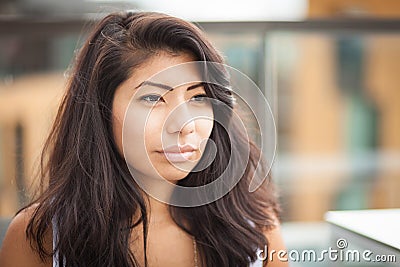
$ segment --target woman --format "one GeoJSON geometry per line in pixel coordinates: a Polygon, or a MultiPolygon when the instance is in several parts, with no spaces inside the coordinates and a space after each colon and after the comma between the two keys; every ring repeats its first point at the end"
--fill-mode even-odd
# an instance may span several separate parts
{"type": "MultiPolygon", "coordinates": [[[[0,256],[0,266],[141,266],[262,266],[257,256],[257,248],[264,248],[267,244],[270,251],[284,249],[279,230],[278,207],[272,186],[267,180],[253,193],[248,192],[250,178],[263,174],[255,171],[260,155],[259,149],[251,142],[246,140],[232,118],[234,102],[225,71],[217,65],[194,67],[189,64],[194,61],[223,63],[222,58],[197,27],[180,19],[157,13],[112,13],[98,23],[76,58],[74,69],[54,124],[42,154],[41,174],[42,184],[48,183],[43,192],[14,218],[8,229],[0,256]],[[175,198],[175,191],[164,190],[163,180],[177,186],[193,187],[205,185],[216,180],[223,174],[234,176],[237,168],[228,162],[239,162],[242,158],[241,147],[249,147],[247,162],[240,181],[226,194],[202,205],[170,205],[151,196],[156,195],[171,199],[175,198]],[[184,72],[156,76],[160,72],[189,63],[184,72]],[[176,84],[171,80],[182,75],[191,77],[188,82],[176,84]],[[228,136],[224,123],[236,129],[234,136],[228,136]],[[211,73],[214,82],[198,82],[211,73]]],[[[276,260],[268,262],[268,266],[287,266],[276,260]]]]}

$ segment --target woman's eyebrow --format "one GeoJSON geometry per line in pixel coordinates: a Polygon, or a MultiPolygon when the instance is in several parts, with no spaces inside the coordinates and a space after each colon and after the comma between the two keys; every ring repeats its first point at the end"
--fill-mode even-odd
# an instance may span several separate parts
{"type": "MultiPolygon", "coordinates": [[[[173,91],[174,88],[170,86],[164,84],[148,81],[144,81],[141,83],[136,87],[133,89],[136,89],[144,85],[154,86],[156,87],[170,91],[173,91]]],[[[206,82],[202,82],[195,84],[188,87],[187,90],[188,91],[204,85],[205,83],[206,82]]]]}

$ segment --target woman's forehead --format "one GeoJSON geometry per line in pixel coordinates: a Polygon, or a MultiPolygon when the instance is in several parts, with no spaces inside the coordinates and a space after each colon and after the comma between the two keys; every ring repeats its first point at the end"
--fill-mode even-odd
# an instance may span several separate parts
{"type": "Polygon", "coordinates": [[[144,85],[148,86],[152,84],[157,84],[162,85],[165,89],[178,87],[184,85],[189,85],[204,82],[200,71],[199,62],[193,61],[188,61],[188,58],[184,56],[166,57],[161,56],[161,57],[154,59],[140,67],[132,71],[131,75],[125,83],[129,85],[129,88],[136,89],[144,85]]]}

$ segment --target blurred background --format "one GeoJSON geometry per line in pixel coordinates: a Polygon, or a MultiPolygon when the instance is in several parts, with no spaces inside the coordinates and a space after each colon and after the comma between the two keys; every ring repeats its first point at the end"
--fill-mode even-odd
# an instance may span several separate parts
{"type": "MultiPolygon", "coordinates": [[[[88,0],[0,0],[0,216],[5,228],[7,222],[26,201],[35,182],[32,178],[34,168],[38,163],[39,152],[55,114],[59,100],[62,95],[72,59],[84,40],[92,22],[109,12],[127,9],[160,11],[192,21],[203,28],[216,47],[224,54],[229,65],[245,73],[262,89],[270,103],[277,123],[278,149],[273,169],[273,176],[280,189],[284,237],[288,248],[324,248],[330,241],[331,228],[324,220],[325,213],[330,210],[384,209],[400,208],[400,0],[250,0],[237,2],[204,0],[200,1],[184,1],[128,0],[124,1],[88,0]]],[[[296,263],[292,266],[311,266],[311,263],[296,263]]],[[[400,236],[398,230],[394,235],[400,236]]]]}

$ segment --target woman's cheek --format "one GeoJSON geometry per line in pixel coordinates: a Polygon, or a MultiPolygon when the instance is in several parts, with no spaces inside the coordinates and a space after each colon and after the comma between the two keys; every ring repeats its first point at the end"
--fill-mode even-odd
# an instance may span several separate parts
{"type": "Polygon", "coordinates": [[[199,119],[197,119],[196,126],[196,131],[198,132],[202,139],[207,138],[207,140],[210,136],[211,132],[212,131],[214,122],[212,117],[210,117],[207,119],[203,118],[199,119]]]}

